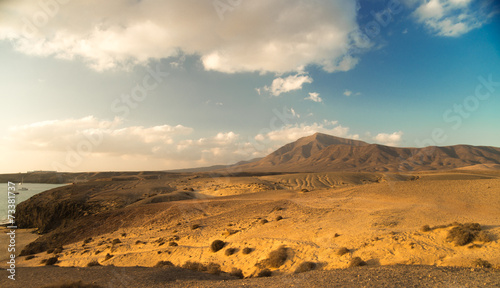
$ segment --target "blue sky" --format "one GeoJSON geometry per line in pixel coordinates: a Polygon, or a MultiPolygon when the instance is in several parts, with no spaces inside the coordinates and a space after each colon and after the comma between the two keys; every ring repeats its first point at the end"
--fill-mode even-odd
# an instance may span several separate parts
{"type": "Polygon", "coordinates": [[[105,2],[66,0],[12,1],[0,2],[0,73],[3,109],[0,124],[2,132],[0,173],[33,170],[86,171],[115,170],[159,170],[232,163],[265,155],[284,144],[317,132],[392,146],[415,146],[468,144],[500,147],[499,113],[500,103],[500,22],[494,1],[464,0],[392,0],[244,1],[140,1],[118,0],[105,2]]]}

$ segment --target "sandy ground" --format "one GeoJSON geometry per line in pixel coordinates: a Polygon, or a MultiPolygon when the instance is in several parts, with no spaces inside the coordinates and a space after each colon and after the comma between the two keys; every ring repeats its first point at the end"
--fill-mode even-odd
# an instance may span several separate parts
{"type": "MultiPolygon", "coordinates": [[[[293,282],[298,287],[318,287],[329,282],[317,282],[316,286],[305,286],[313,276],[290,276],[301,263],[307,261],[316,263],[319,270],[306,275],[323,275],[326,280],[347,287],[349,283],[369,287],[377,273],[389,273],[382,265],[426,265],[414,276],[436,275],[436,281],[425,282],[431,287],[477,287],[483,278],[493,283],[500,283],[498,271],[500,267],[500,180],[497,173],[424,173],[402,177],[374,173],[357,179],[354,174],[324,173],[266,176],[241,179],[216,178],[204,184],[197,178],[187,185],[209,198],[163,203],[146,204],[120,213],[134,213],[143,217],[121,217],[122,224],[117,230],[92,236],[86,243],[80,241],[64,246],[57,264],[62,267],[84,267],[93,260],[105,266],[131,267],[136,266],[151,267],[160,261],[169,261],[180,267],[188,261],[219,264],[222,271],[227,272],[234,268],[241,269],[245,277],[255,277],[263,268],[257,264],[267,258],[270,252],[285,244],[288,249],[287,260],[279,268],[270,268],[274,275],[293,282]],[[420,229],[423,225],[437,226],[453,222],[478,222],[492,238],[491,242],[473,242],[461,247],[446,241],[446,236],[451,227],[438,228],[425,232],[420,229]],[[339,280],[335,273],[324,271],[346,268],[354,257],[361,257],[369,266],[346,274],[347,279],[339,280]],[[471,286],[454,286],[453,280],[469,270],[471,274],[471,286]],[[479,258],[488,261],[493,269],[471,271],[474,261],[479,258]],[[226,241],[225,247],[214,254],[208,246],[216,239],[226,241]],[[468,267],[463,270],[441,270],[445,266],[468,267]],[[350,251],[341,256],[336,253],[342,246],[350,251]],[[235,253],[229,256],[224,252],[229,248],[236,248],[235,253]],[[241,251],[245,248],[252,248],[252,252],[246,255],[241,251]],[[365,280],[356,283],[356,272],[365,280]],[[119,239],[120,243],[111,244],[114,239],[119,239]]],[[[44,252],[27,261],[25,257],[18,258],[20,267],[42,267],[41,261],[55,255],[44,252]]],[[[231,287],[235,283],[249,287],[263,287],[268,279],[254,279],[241,282],[212,282],[221,287],[231,287]]],[[[44,275],[42,270],[20,268],[19,279],[23,277],[22,271],[30,271],[31,275],[44,275]]],[[[35,235],[25,231],[20,241],[31,241],[35,235]]],[[[202,281],[190,284],[201,287],[213,287],[211,282],[202,281]]],[[[386,281],[376,285],[383,287],[397,287],[396,282],[386,281]]],[[[406,275],[408,268],[398,268],[394,275],[406,275]]],[[[74,268],[67,273],[91,273],[74,268]]],[[[111,218],[91,225],[107,225],[111,218]]],[[[418,285],[417,278],[412,278],[409,284],[418,285]]],[[[381,274],[380,278],[387,278],[389,274],[381,274]]],[[[155,273],[156,268],[146,273],[155,273]]]]}

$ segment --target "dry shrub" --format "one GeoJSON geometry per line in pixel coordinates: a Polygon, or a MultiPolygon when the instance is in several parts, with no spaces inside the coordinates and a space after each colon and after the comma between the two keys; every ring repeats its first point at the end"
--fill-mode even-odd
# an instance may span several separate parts
{"type": "Polygon", "coordinates": [[[425,225],[421,227],[420,231],[424,232],[428,232],[432,230],[429,225],[425,225]]]}
{"type": "Polygon", "coordinates": [[[42,260],[42,263],[46,265],[47,266],[56,264],[58,261],[58,257],[53,257],[46,259],[42,260]]]}
{"type": "Polygon", "coordinates": [[[188,261],[183,265],[182,264],[182,268],[191,270],[200,272],[204,272],[207,271],[207,267],[201,263],[198,262],[188,261]]]}
{"type": "Polygon", "coordinates": [[[91,262],[87,263],[86,267],[87,265],[87,267],[102,266],[97,260],[93,260],[91,262]]]}
{"type": "Polygon", "coordinates": [[[474,239],[475,241],[484,242],[490,242],[492,241],[492,237],[485,231],[481,231],[479,232],[478,232],[474,239]]]}
{"type": "Polygon", "coordinates": [[[301,273],[309,271],[315,270],[317,266],[317,264],[313,262],[304,262],[300,264],[294,272],[295,273],[301,273]]]}
{"type": "Polygon", "coordinates": [[[71,282],[60,284],[53,285],[47,286],[42,287],[44,288],[101,288],[103,287],[98,285],[92,284],[85,284],[80,281],[76,281],[78,282],[71,282]]]}
{"type": "Polygon", "coordinates": [[[25,259],[25,260],[29,260],[35,258],[35,256],[34,255],[28,255],[30,256],[26,256],[25,259]]]}
{"type": "Polygon", "coordinates": [[[276,221],[279,221],[283,219],[283,217],[281,216],[277,216],[276,219],[276,221]]]}
{"type": "Polygon", "coordinates": [[[268,221],[267,219],[261,219],[260,222],[261,224],[265,224],[269,222],[268,221]]]}
{"type": "Polygon", "coordinates": [[[269,266],[273,268],[278,268],[284,264],[288,257],[288,250],[285,246],[281,246],[276,250],[270,252],[267,261],[266,261],[269,266]]]}
{"type": "Polygon", "coordinates": [[[353,267],[364,266],[368,264],[359,257],[355,257],[352,259],[351,260],[349,264],[349,267],[353,267]]]}
{"type": "Polygon", "coordinates": [[[210,248],[213,252],[216,252],[220,250],[224,247],[226,243],[224,241],[220,240],[215,240],[211,243],[210,248]]]}
{"type": "Polygon", "coordinates": [[[465,223],[461,225],[459,223],[459,226],[461,226],[465,229],[472,231],[478,232],[482,230],[481,225],[478,223],[465,223]]]}
{"type": "Polygon", "coordinates": [[[350,250],[345,247],[342,247],[338,249],[336,253],[337,255],[342,256],[350,252],[350,250]]]}
{"type": "Polygon", "coordinates": [[[112,243],[114,245],[122,243],[120,239],[117,238],[113,240],[112,243]]]}
{"type": "Polygon", "coordinates": [[[139,240],[138,239],[135,243],[136,245],[141,244],[146,244],[146,242],[139,240]]]}
{"type": "Polygon", "coordinates": [[[304,193],[309,192],[309,190],[304,188],[303,189],[302,188],[300,192],[304,193]]]}
{"type": "Polygon", "coordinates": [[[112,258],[114,255],[107,253],[105,257],[104,261],[106,261],[112,258]]]}
{"type": "Polygon", "coordinates": [[[456,226],[449,230],[446,239],[446,241],[455,243],[457,245],[462,246],[467,244],[473,241],[474,238],[474,234],[469,230],[468,230],[461,226],[456,226]]]}
{"type": "Polygon", "coordinates": [[[211,262],[205,267],[207,268],[206,271],[211,274],[218,275],[221,273],[221,269],[220,265],[216,263],[211,262]]]}
{"type": "Polygon", "coordinates": [[[262,270],[258,273],[257,277],[268,277],[272,276],[272,272],[268,269],[264,269],[262,270]]]}
{"type": "Polygon", "coordinates": [[[474,267],[485,268],[492,268],[492,264],[487,261],[480,258],[473,260],[472,264],[474,267]]]}
{"type": "Polygon", "coordinates": [[[177,243],[173,241],[169,242],[168,246],[174,247],[178,246],[178,243],[177,243]]]}
{"type": "Polygon", "coordinates": [[[253,252],[254,249],[253,249],[249,247],[245,247],[242,251],[242,253],[246,255],[247,254],[251,254],[249,253],[253,252]]]}
{"type": "Polygon", "coordinates": [[[154,267],[171,267],[175,265],[172,262],[168,261],[160,261],[156,263],[154,267]]]}
{"type": "Polygon", "coordinates": [[[55,249],[54,248],[53,254],[57,254],[62,253],[63,249],[63,247],[59,247],[55,249]]]}
{"type": "Polygon", "coordinates": [[[241,269],[233,268],[232,267],[232,271],[231,269],[230,275],[238,278],[243,279],[244,277],[244,276],[241,269]]]}
{"type": "Polygon", "coordinates": [[[53,253],[55,249],[53,248],[48,249],[46,252],[48,254],[52,254],[53,253]]]}
{"type": "Polygon", "coordinates": [[[198,224],[194,224],[192,225],[191,226],[191,230],[194,230],[200,228],[200,225],[198,224]]]}
{"type": "Polygon", "coordinates": [[[225,254],[226,256],[230,256],[234,254],[237,250],[236,248],[229,248],[225,250],[225,254]]]}

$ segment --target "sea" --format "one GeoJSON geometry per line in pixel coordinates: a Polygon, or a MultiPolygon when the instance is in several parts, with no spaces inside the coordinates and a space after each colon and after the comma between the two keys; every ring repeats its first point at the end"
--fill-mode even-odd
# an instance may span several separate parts
{"type": "MultiPolygon", "coordinates": [[[[55,184],[33,183],[23,183],[21,187],[26,188],[29,190],[17,191],[20,186],[17,183],[16,188],[16,192],[20,193],[16,195],[16,205],[24,201],[37,194],[54,188],[63,186],[68,184],[55,184]]],[[[8,183],[0,183],[0,190],[3,195],[4,196],[0,196],[0,225],[8,223],[8,212],[7,214],[8,206],[8,195],[7,191],[8,183]]]]}

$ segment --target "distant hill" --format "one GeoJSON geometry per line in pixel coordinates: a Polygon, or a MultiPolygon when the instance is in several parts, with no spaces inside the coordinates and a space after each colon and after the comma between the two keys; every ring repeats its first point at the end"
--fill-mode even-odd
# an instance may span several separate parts
{"type": "Polygon", "coordinates": [[[301,138],[294,142],[287,144],[260,160],[250,163],[235,166],[239,171],[256,172],[318,172],[343,171],[384,172],[438,170],[446,170],[482,164],[491,167],[500,164],[500,148],[495,147],[481,146],[460,145],[441,147],[434,146],[422,148],[406,148],[392,147],[376,144],[371,144],[361,141],[341,138],[319,133],[310,136],[301,138]]]}
{"type": "Polygon", "coordinates": [[[204,167],[190,168],[181,169],[169,170],[164,171],[164,172],[175,173],[197,173],[208,172],[216,170],[220,170],[229,169],[229,170],[233,167],[258,161],[262,159],[263,158],[256,158],[246,161],[241,161],[234,164],[228,165],[216,165],[204,167]]]}

